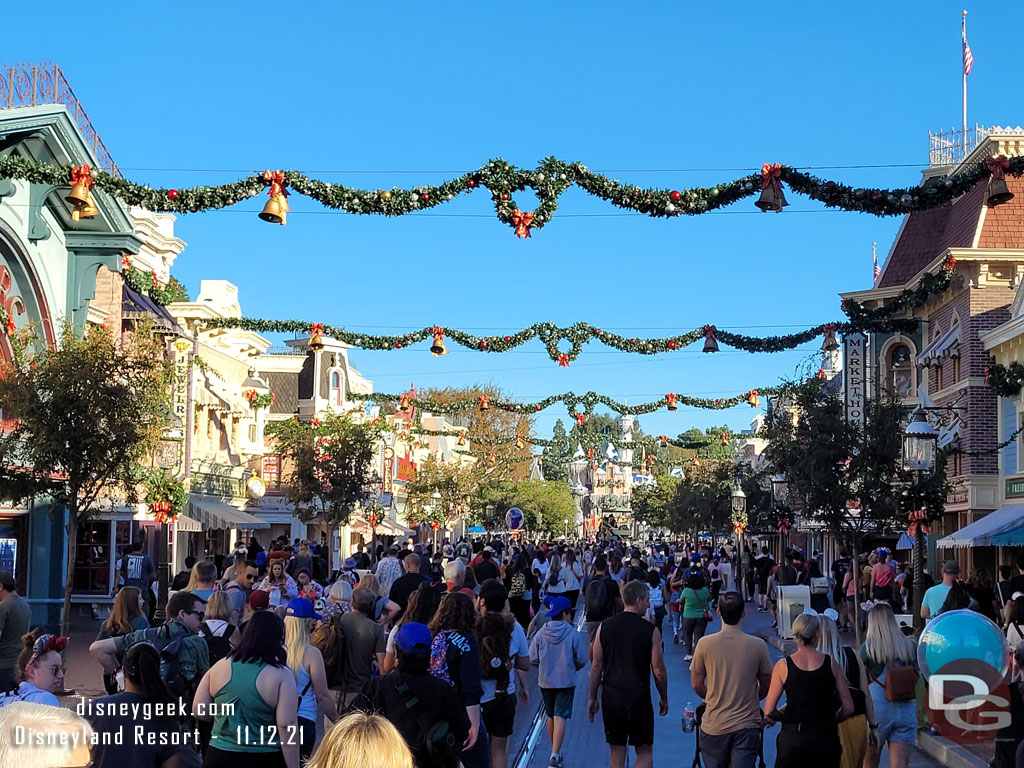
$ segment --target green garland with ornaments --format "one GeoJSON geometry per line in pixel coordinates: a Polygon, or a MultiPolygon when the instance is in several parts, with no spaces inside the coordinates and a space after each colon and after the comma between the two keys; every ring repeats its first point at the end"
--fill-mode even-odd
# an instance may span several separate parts
{"type": "Polygon", "coordinates": [[[431,326],[402,334],[382,335],[354,332],[328,324],[294,320],[278,320],[244,317],[212,318],[204,322],[208,328],[234,328],[260,333],[306,333],[313,337],[328,336],[351,346],[376,351],[403,349],[431,339],[431,352],[438,356],[447,354],[445,340],[449,339],[470,350],[491,353],[507,352],[537,338],[542,341],[551,360],[564,368],[577,359],[586,343],[595,340],[620,351],[648,355],[677,351],[703,339],[703,352],[717,352],[719,343],[752,353],[777,352],[794,348],[822,335],[824,349],[833,349],[838,346],[837,335],[855,331],[886,333],[913,332],[917,327],[917,320],[910,318],[893,318],[869,313],[855,321],[824,323],[794,334],[760,337],[728,332],[709,324],[674,336],[645,338],[622,336],[581,321],[565,328],[549,322],[537,323],[510,334],[498,336],[479,336],[454,328],[431,326]]]}
{"type": "Polygon", "coordinates": [[[186,302],[190,300],[185,288],[172,275],[166,285],[160,283],[155,272],[141,270],[133,266],[130,257],[124,256],[122,260],[122,276],[126,284],[137,293],[148,296],[158,305],[163,306],[176,302],[186,302]]]}
{"type": "Polygon", "coordinates": [[[643,415],[665,408],[670,411],[676,410],[682,405],[712,410],[724,410],[745,402],[752,407],[760,406],[760,396],[776,394],[785,390],[783,386],[753,389],[728,398],[701,398],[670,393],[657,400],[635,405],[620,403],[608,396],[590,391],[582,395],[569,392],[549,396],[541,400],[528,403],[497,399],[482,394],[479,398],[444,402],[412,397],[407,394],[370,393],[350,393],[351,399],[366,402],[397,404],[400,410],[405,411],[412,407],[437,414],[460,414],[475,408],[482,410],[493,408],[516,414],[537,413],[559,402],[566,406],[569,415],[573,417],[577,426],[582,426],[598,405],[602,405],[619,414],[643,415]]]}
{"type": "Polygon", "coordinates": [[[1007,366],[995,364],[985,369],[985,379],[989,386],[998,396],[1010,398],[1016,397],[1024,386],[1024,364],[1013,362],[1007,366]]]}
{"type": "MultiPolygon", "coordinates": [[[[438,207],[461,195],[486,187],[491,196],[497,218],[525,238],[551,221],[557,209],[559,197],[573,184],[619,208],[657,217],[696,215],[722,208],[746,197],[761,193],[758,208],[779,211],[786,203],[782,194],[782,184],[831,208],[890,216],[931,209],[947,204],[989,177],[1020,176],[1024,171],[1024,157],[992,158],[923,186],[887,189],[851,186],[814,176],[784,165],[765,163],[760,172],[712,186],[683,189],[640,187],[591,171],[584,164],[548,157],[534,169],[520,169],[497,157],[477,169],[440,184],[378,190],[361,189],[314,179],[296,171],[264,171],[227,184],[174,188],[153,188],[96,169],[43,163],[12,155],[0,158],[0,178],[25,180],[31,183],[70,186],[84,176],[92,186],[126,204],[157,212],[194,213],[224,208],[267,192],[277,211],[287,211],[287,193],[292,192],[307,196],[326,207],[350,213],[398,216],[438,207]],[[540,201],[533,211],[523,211],[513,195],[531,188],[540,201]],[[771,201],[765,202],[765,191],[770,192],[771,201]]],[[[266,215],[260,217],[275,223],[285,223],[282,215],[266,215]]]]}

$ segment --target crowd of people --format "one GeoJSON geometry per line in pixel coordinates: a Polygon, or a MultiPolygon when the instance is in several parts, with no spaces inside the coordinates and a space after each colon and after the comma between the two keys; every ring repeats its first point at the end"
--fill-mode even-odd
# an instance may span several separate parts
{"type": "MultiPolygon", "coordinates": [[[[681,645],[693,690],[705,702],[692,715],[705,768],[754,768],[766,729],[779,725],[776,766],[786,768],[808,762],[846,768],[876,765],[883,745],[894,768],[906,768],[917,731],[917,656],[914,641],[895,618],[906,606],[907,576],[881,548],[855,569],[841,556],[824,577],[820,563],[793,550],[777,565],[766,550],[754,551],[743,570],[735,548],[677,542],[632,549],[620,543],[520,543],[496,539],[431,547],[390,545],[372,553],[360,550],[331,575],[317,545],[277,540],[267,552],[254,541],[223,561],[196,561],[174,579],[163,625],[151,626],[149,584],[125,581],[90,648],[108,695],[87,703],[78,714],[59,707],[67,639],[29,628],[30,614],[9,573],[0,575],[0,752],[11,749],[2,734],[16,723],[90,733],[92,766],[226,766],[242,760],[250,767],[507,768],[515,719],[534,692],[539,695],[550,747],[549,768],[566,765],[565,739],[583,669],[587,718],[601,717],[612,768],[624,766],[628,747],[635,748],[637,768],[653,765],[655,708],[662,717],[669,709],[664,632],[681,645]],[[772,665],[765,643],[739,627],[747,609],[775,611],[775,590],[789,584],[807,584],[812,605],[792,623],[797,651],[772,665]],[[842,631],[863,619],[867,640],[856,650],[840,640],[842,631]],[[865,602],[852,610],[846,595],[851,579],[863,577],[865,602]],[[143,711],[146,737],[132,737],[143,711]],[[537,668],[535,690],[526,674],[537,668]],[[716,616],[721,629],[706,633],[716,616]]],[[[1024,561],[992,589],[992,617],[1003,624],[1015,653],[1012,681],[1016,707],[1023,707],[1024,561]]],[[[926,590],[921,611],[926,617],[957,608],[983,609],[990,595],[961,582],[955,560],[943,566],[943,581],[926,590]]],[[[1019,716],[997,743],[996,768],[1013,767],[1022,720],[1019,716]]],[[[146,563],[124,558],[131,575],[147,579],[146,563]]]]}

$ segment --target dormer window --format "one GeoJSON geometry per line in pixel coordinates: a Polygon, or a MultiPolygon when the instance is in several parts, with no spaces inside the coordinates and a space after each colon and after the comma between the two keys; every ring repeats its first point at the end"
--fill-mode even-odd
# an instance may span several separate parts
{"type": "Polygon", "coordinates": [[[913,372],[910,348],[903,344],[895,345],[889,352],[889,361],[890,383],[894,395],[901,397],[911,396],[913,389],[913,372]]]}

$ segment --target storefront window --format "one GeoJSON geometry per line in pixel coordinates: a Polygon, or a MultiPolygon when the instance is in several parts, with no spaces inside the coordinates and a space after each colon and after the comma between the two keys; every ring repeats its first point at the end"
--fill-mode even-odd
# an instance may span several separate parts
{"type": "Polygon", "coordinates": [[[905,397],[911,394],[913,387],[910,349],[904,345],[897,345],[890,351],[890,369],[892,392],[899,397],[905,397]]]}
{"type": "Polygon", "coordinates": [[[110,550],[111,534],[111,521],[85,521],[79,528],[74,574],[73,591],[77,593],[109,594],[111,590],[110,579],[111,554],[110,550]]]}

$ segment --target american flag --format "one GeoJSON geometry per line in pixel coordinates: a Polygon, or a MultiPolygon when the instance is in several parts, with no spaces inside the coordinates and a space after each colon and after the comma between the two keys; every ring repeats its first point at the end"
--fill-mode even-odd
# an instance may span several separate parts
{"type": "Polygon", "coordinates": [[[873,277],[876,282],[881,274],[881,268],[878,262],[877,257],[877,252],[873,243],[873,277]]]}
{"type": "Polygon", "coordinates": [[[964,31],[963,34],[963,59],[964,75],[965,77],[971,73],[973,62],[973,56],[964,31]]]}

